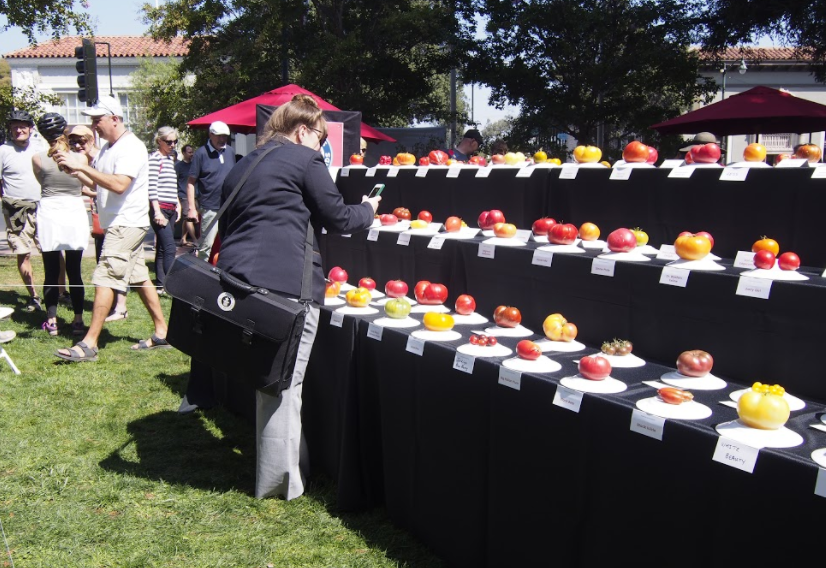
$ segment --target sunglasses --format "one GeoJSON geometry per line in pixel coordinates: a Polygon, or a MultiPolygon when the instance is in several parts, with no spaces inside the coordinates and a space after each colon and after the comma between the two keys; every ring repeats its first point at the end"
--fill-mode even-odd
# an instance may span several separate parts
{"type": "Polygon", "coordinates": [[[178,140],[177,139],[171,140],[160,139],[164,142],[169,145],[173,145],[177,144],[178,140]]]}
{"type": "Polygon", "coordinates": [[[68,142],[70,146],[82,146],[86,145],[87,141],[81,138],[69,138],[68,142]]]}

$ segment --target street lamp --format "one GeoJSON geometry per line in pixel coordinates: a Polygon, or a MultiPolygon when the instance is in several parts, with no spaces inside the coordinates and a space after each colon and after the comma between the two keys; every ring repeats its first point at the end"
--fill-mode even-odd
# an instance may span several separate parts
{"type": "MultiPolygon", "coordinates": [[[[729,63],[724,61],[722,67],[720,71],[722,75],[722,87],[721,100],[725,99],[726,84],[726,80],[729,68],[735,66],[736,62],[729,63]]],[[[742,59],[737,67],[739,74],[743,75],[747,72],[748,68],[744,59],[742,59]]]]}

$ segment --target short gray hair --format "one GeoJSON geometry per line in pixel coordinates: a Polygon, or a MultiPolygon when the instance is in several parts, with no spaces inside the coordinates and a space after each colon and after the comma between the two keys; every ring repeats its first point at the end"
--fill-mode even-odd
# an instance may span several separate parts
{"type": "Polygon", "coordinates": [[[178,134],[178,130],[176,128],[169,126],[161,126],[158,130],[154,139],[155,144],[158,145],[160,139],[174,133],[177,138],[178,134]]]}

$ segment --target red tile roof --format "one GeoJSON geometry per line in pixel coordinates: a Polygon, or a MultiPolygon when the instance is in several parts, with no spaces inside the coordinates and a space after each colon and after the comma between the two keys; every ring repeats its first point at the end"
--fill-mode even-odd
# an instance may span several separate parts
{"type": "Polygon", "coordinates": [[[805,61],[811,61],[810,57],[803,54],[797,54],[795,48],[791,47],[747,47],[743,48],[735,47],[729,47],[716,57],[712,57],[705,53],[700,56],[704,59],[725,60],[738,60],[742,58],[747,60],[792,62],[805,61]]]}
{"type": "MultiPolygon", "coordinates": [[[[150,56],[161,57],[186,55],[188,51],[188,43],[178,36],[169,43],[144,36],[98,36],[93,39],[97,42],[106,42],[110,44],[112,57],[135,57],[150,56]]],[[[67,36],[54,41],[50,41],[11,52],[4,55],[6,59],[17,58],[75,58],[74,48],[81,45],[81,36],[67,36]]],[[[104,45],[96,45],[98,58],[108,55],[108,48],[104,45]]]]}

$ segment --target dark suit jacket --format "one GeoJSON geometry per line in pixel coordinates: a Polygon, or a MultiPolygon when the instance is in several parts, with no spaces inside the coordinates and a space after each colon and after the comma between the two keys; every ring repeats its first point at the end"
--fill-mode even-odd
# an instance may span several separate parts
{"type": "MultiPolygon", "coordinates": [[[[318,246],[318,239],[322,226],[330,233],[347,233],[368,229],[374,216],[371,204],[345,205],[342,197],[333,181],[320,153],[309,148],[288,142],[272,151],[258,164],[221,219],[221,245],[218,267],[251,284],[296,297],[300,296],[307,224],[310,219],[315,232],[313,262],[313,300],[323,304],[325,283],[318,246]]],[[[223,201],[227,198],[254,159],[265,149],[276,143],[272,141],[243,158],[227,176],[223,188],[223,201]]]]}

